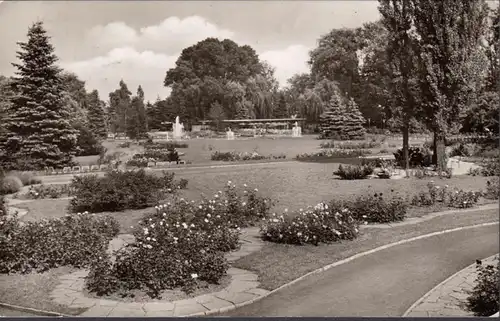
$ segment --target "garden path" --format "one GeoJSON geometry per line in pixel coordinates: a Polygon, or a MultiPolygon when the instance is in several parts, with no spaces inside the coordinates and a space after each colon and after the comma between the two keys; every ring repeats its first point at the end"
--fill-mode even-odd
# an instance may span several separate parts
{"type": "Polygon", "coordinates": [[[479,258],[483,258],[498,253],[499,244],[498,235],[498,224],[466,229],[420,239],[360,257],[321,273],[314,274],[298,282],[273,293],[264,299],[229,312],[223,316],[317,316],[354,317],[401,316],[411,305],[437,284],[452,274],[462,269],[479,258]]]}
{"type": "MultiPolygon", "coordinates": [[[[143,303],[127,302],[103,299],[96,299],[85,296],[84,292],[85,278],[88,274],[88,270],[81,270],[60,277],[60,284],[52,291],[51,296],[56,303],[75,308],[89,308],[80,316],[91,317],[101,317],[105,316],[122,317],[134,316],[139,317],[160,316],[164,317],[171,316],[203,315],[207,312],[221,312],[231,309],[237,304],[258,298],[262,295],[266,294],[270,291],[259,288],[258,276],[250,271],[230,267],[227,273],[232,278],[229,286],[218,292],[203,295],[188,299],[174,301],[158,300],[143,303]]],[[[239,250],[228,253],[226,257],[230,263],[242,257],[260,249],[264,245],[259,236],[259,228],[248,228],[242,230],[240,238],[241,246],[239,250]]],[[[123,234],[113,239],[110,243],[108,251],[112,252],[133,241],[133,235],[123,234]]]]}

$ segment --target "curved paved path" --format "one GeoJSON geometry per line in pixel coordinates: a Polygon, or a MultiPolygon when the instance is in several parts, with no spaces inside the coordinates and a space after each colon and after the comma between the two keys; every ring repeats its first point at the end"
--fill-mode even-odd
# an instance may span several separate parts
{"type": "Polygon", "coordinates": [[[362,316],[368,317],[387,316],[399,317],[416,301],[431,289],[451,275],[469,265],[477,259],[487,257],[498,253],[499,244],[498,233],[498,225],[494,225],[458,231],[418,240],[383,250],[379,252],[359,258],[321,273],[313,275],[262,300],[229,312],[223,316],[333,316],[337,317],[362,316]]]}

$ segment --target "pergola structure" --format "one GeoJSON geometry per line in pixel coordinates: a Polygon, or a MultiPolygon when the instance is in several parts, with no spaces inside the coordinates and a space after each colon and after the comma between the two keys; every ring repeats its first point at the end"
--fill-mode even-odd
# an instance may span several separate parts
{"type": "MultiPolygon", "coordinates": [[[[246,119],[224,120],[220,122],[225,126],[223,127],[234,127],[242,129],[266,128],[287,129],[291,129],[294,125],[296,121],[301,127],[306,120],[305,118],[291,118],[267,119],[246,119]]],[[[209,125],[215,121],[208,120],[199,122],[203,125],[209,125]]]]}

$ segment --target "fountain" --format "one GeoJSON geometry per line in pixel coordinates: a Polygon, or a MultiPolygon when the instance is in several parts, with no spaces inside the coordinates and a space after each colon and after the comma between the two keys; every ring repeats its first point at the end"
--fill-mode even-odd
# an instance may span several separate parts
{"type": "Polygon", "coordinates": [[[227,133],[226,131],[227,137],[227,139],[230,140],[234,140],[235,138],[234,132],[232,132],[230,127],[229,126],[227,133]]]}
{"type": "Polygon", "coordinates": [[[299,137],[303,136],[301,134],[301,128],[302,127],[298,126],[298,122],[295,122],[294,127],[292,129],[292,137],[299,137]]]}
{"type": "Polygon", "coordinates": [[[176,116],[175,121],[175,122],[173,125],[172,131],[173,139],[180,139],[183,137],[184,133],[184,128],[183,124],[179,122],[179,116],[176,116]]]}

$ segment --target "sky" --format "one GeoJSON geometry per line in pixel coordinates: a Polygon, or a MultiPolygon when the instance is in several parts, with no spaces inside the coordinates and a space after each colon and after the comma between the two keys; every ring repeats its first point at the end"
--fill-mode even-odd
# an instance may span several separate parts
{"type": "Polygon", "coordinates": [[[10,64],[16,61],[17,41],[26,41],[28,27],[36,21],[43,21],[53,44],[61,67],[76,74],[85,81],[87,90],[98,89],[102,99],[108,100],[108,94],[116,89],[120,80],[124,80],[133,93],[140,84],[144,90],[146,99],[153,101],[158,97],[165,98],[170,91],[162,85],[167,70],[173,67],[182,50],[208,37],[225,38],[231,39],[241,45],[247,44],[254,48],[262,60],[266,61],[276,69],[275,75],[281,86],[286,86],[286,80],[295,74],[308,71],[308,52],[315,47],[320,36],[335,28],[360,26],[364,23],[378,19],[377,1],[352,1],[4,1],[0,3],[0,75],[11,76],[16,69],[10,64]]]}

